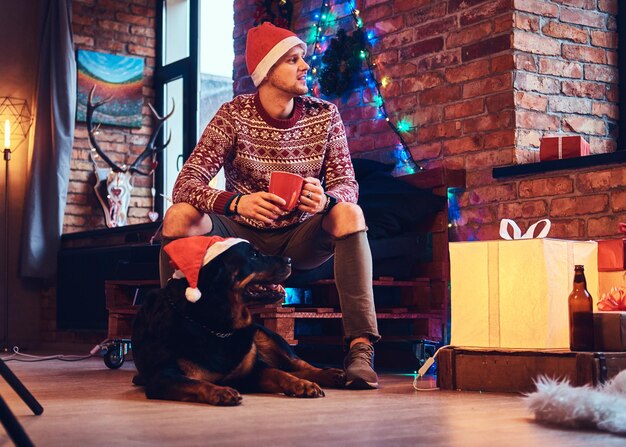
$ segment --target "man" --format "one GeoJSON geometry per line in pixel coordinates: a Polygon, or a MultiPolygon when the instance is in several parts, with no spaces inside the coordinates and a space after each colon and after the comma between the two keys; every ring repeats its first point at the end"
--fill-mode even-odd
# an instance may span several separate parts
{"type": "MultiPolygon", "coordinates": [[[[248,31],[246,47],[246,65],[257,90],[256,94],[240,95],[222,106],[207,127],[196,147],[179,174],[173,190],[174,204],[165,215],[163,227],[164,245],[169,239],[207,234],[245,238],[266,254],[289,256],[296,269],[313,269],[335,255],[335,277],[343,315],[344,334],[351,347],[345,361],[347,386],[356,389],[377,388],[379,379],[373,369],[373,343],[379,339],[372,292],[372,263],[363,213],[357,203],[358,192],[343,124],[336,107],[331,103],[307,96],[306,75],[309,67],[303,59],[307,45],[290,31],[265,23],[248,31]],[[286,201],[268,191],[269,178],[272,171],[286,171],[298,174],[305,178],[298,205],[293,211],[283,212],[280,207],[286,201]],[[209,187],[209,182],[223,166],[226,178],[226,191],[209,187]]],[[[166,263],[162,252],[162,280],[168,277],[163,270],[166,263]]]]}

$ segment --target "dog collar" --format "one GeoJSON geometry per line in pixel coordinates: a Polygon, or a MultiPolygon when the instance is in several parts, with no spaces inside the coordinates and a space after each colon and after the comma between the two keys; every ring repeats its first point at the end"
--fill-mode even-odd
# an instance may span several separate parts
{"type": "Polygon", "coordinates": [[[234,332],[217,332],[203,324],[194,320],[188,316],[183,313],[168,295],[168,300],[173,309],[177,311],[181,316],[190,322],[205,329],[207,332],[216,337],[221,338],[227,338],[233,335],[234,332]]]}

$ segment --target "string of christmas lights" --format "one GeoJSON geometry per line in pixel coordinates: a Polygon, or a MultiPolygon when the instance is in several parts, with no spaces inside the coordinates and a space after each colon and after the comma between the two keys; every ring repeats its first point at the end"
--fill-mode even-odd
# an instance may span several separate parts
{"type": "MultiPolygon", "coordinates": [[[[410,174],[423,169],[415,163],[407,143],[403,136],[414,129],[410,120],[405,117],[401,119],[395,124],[389,116],[381,90],[385,88],[390,82],[389,78],[385,76],[379,82],[376,76],[376,63],[372,61],[371,53],[366,46],[360,52],[359,56],[366,65],[364,81],[367,86],[373,90],[372,105],[378,108],[377,119],[384,119],[388,125],[396,135],[399,141],[394,153],[396,160],[395,175],[402,175],[410,174]]],[[[328,47],[328,40],[326,33],[329,26],[351,17],[357,29],[363,29],[363,22],[360,16],[360,12],[355,6],[354,1],[345,2],[343,13],[332,13],[329,0],[323,0],[319,11],[314,14],[314,23],[310,35],[310,43],[312,40],[313,51],[310,59],[311,73],[307,78],[312,91],[315,96],[320,96],[320,89],[318,75],[323,66],[322,56],[328,47]]],[[[371,30],[364,33],[369,47],[375,42],[375,34],[371,30]]]]}

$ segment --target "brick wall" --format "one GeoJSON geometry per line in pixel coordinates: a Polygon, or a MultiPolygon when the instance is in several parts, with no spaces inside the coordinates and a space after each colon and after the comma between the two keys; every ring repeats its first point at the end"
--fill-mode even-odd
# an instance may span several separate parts
{"type": "MultiPolygon", "coordinates": [[[[132,162],[145,147],[152,129],[152,122],[148,102],[154,102],[153,75],[155,64],[155,0],[73,0],[72,15],[75,49],[82,49],[120,55],[144,57],[143,95],[144,99],[142,128],[131,128],[102,125],[97,139],[100,145],[113,161],[119,164],[132,162]]],[[[85,122],[77,122],[72,156],[70,181],[64,221],[64,233],[101,228],[106,227],[101,207],[93,190],[95,179],[92,162],[89,155],[90,149],[85,122]]],[[[148,222],[147,214],[152,204],[151,190],[152,178],[136,175],[128,215],[128,224],[148,222]]]]}
{"type": "MultiPolygon", "coordinates": [[[[391,118],[409,117],[416,128],[405,137],[416,161],[426,168],[441,165],[466,169],[468,189],[455,195],[461,210],[456,222],[459,239],[496,239],[499,220],[505,217],[518,219],[523,227],[540,218],[549,217],[555,224],[550,236],[579,239],[617,235],[617,221],[626,219],[624,168],[611,166],[504,179],[493,179],[493,167],[538,161],[539,138],[545,134],[581,134],[590,142],[593,154],[615,151],[617,111],[617,45],[616,28],[617,0],[358,0],[357,4],[365,29],[374,31],[378,40],[373,49],[373,57],[378,66],[378,78],[389,77],[392,82],[382,91],[391,118]]],[[[396,138],[385,123],[374,119],[377,110],[369,105],[371,92],[363,91],[337,101],[345,123],[353,156],[392,162],[396,138]]],[[[242,0],[236,0],[236,30],[235,93],[253,91],[245,70],[245,31],[252,26],[254,7],[242,0]]],[[[310,35],[313,13],[321,7],[321,0],[295,0],[293,29],[305,40],[310,35]]]]}

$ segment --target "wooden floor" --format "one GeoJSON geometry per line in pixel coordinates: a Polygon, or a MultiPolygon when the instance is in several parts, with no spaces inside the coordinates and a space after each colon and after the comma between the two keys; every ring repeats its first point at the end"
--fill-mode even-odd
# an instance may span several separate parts
{"type": "MultiPolygon", "coordinates": [[[[603,433],[568,431],[537,424],[525,409],[520,396],[514,395],[440,391],[420,392],[413,389],[411,376],[381,374],[382,389],[372,391],[327,390],[325,399],[298,399],[275,395],[245,395],[242,406],[225,408],[194,404],[146,400],[141,389],[130,384],[135,368],[129,360],[118,370],[108,370],[99,357],[76,362],[63,362],[56,360],[34,363],[6,362],[45,408],[42,416],[34,416],[8,385],[0,380],[0,392],[20,421],[35,444],[39,446],[270,446],[463,446],[582,446],[624,446],[626,438],[603,433]]],[[[4,431],[0,429],[0,445],[11,445],[4,431]]]]}

